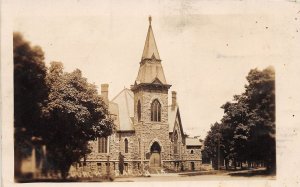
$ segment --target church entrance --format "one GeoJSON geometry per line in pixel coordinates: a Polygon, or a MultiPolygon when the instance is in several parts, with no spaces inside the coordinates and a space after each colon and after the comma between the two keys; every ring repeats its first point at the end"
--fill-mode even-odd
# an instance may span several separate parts
{"type": "Polygon", "coordinates": [[[161,148],[159,144],[157,143],[159,142],[154,142],[151,147],[150,165],[151,169],[152,168],[160,167],[161,165],[161,155],[160,157],[161,148]]]}
{"type": "Polygon", "coordinates": [[[191,162],[191,170],[194,171],[195,169],[195,163],[193,162],[191,162]]]}

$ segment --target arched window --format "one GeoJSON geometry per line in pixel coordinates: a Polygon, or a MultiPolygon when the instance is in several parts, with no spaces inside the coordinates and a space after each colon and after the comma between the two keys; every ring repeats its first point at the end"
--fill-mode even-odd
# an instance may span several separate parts
{"type": "Polygon", "coordinates": [[[152,102],[151,109],[151,121],[161,121],[161,105],[157,99],[156,99],[152,102]]]}
{"type": "Polygon", "coordinates": [[[102,138],[98,138],[98,153],[107,153],[107,137],[100,137],[102,138]]]}
{"type": "Polygon", "coordinates": [[[192,149],[190,153],[193,154],[194,154],[194,151],[192,149]]]}
{"type": "Polygon", "coordinates": [[[178,145],[178,136],[177,131],[175,131],[174,136],[174,154],[177,154],[178,152],[178,148],[177,143],[178,145]]]}
{"type": "Polygon", "coordinates": [[[137,110],[138,122],[142,121],[141,120],[141,104],[139,99],[137,106],[137,110]]]}
{"type": "Polygon", "coordinates": [[[125,148],[125,153],[128,153],[128,140],[126,139],[124,140],[125,148]]]}

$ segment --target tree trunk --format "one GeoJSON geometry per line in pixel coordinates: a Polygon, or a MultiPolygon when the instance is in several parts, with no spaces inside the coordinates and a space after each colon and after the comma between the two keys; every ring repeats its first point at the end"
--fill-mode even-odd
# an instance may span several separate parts
{"type": "Polygon", "coordinates": [[[21,175],[21,170],[22,158],[20,152],[19,154],[19,150],[15,145],[14,154],[14,171],[15,179],[20,177],[21,175]]]}
{"type": "Polygon", "coordinates": [[[229,169],[228,166],[229,162],[228,159],[225,159],[225,169],[228,170],[229,169]]]}
{"type": "Polygon", "coordinates": [[[66,164],[62,166],[60,170],[62,179],[66,180],[65,179],[67,178],[69,169],[71,165],[72,164],[67,164],[66,162],[66,164]]]}
{"type": "Polygon", "coordinates": [[[233,160],[234,168],[235,171],[237,169],[237,165],[236,160],[233,160]]]}

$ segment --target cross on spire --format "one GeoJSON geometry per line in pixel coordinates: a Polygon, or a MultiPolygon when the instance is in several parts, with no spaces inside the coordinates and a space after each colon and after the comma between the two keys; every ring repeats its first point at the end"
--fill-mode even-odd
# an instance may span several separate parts
{"type": "Polygon", "coordinates": [[[166,80],[162,66],[161,61],[157,47],[154,36],[151,24],[152,18],[153,17],[149,16],[148,19],[149,22],[147,35],[141,60],[138,75],[135,82],[135,86],[131,88],[133,89],[133,90],[139,87],[139,85],[144,83],[149,84],[159,84],[167,86],[168,88],[172,85],[167,84],[166,80]]]}
{"type": "Polygon", "coordinates": [[[149,19],[149,25],[151,25],[152,19],[151,14],[148,19],[149,19]]]}
{"type": "Polygon", "coordinates": [[[152,20],[151,14],[148,18],[149,22],[149,25],[146,39],[143,53],[142,57],[142,61],[144,59],[151,59],[153,57],[158,60],[160,60],[160,58],[156,44],[151,24],[152,20]]]}

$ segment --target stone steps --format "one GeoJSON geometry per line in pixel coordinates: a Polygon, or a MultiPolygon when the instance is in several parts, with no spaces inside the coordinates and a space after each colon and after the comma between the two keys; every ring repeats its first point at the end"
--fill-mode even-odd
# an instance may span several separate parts
{"type": "Polygon", "coordinates": [[[148,170],[150,174],[161,174],[165,173],[162,167],[151,167],[153,168],[149,168],[149,170],[148,170]]]}

